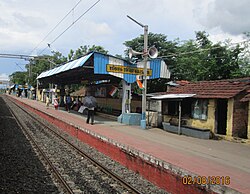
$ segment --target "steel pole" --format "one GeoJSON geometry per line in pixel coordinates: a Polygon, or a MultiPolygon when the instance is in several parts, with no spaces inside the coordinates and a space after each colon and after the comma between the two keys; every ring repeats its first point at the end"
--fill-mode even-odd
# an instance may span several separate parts
{"type": "Polygon", "coordinates": [[[147,66],[148,50],[148,26],[146,25],[144,25],[144,49],[143,53],[144,61],[144,70],[143,83],[144,87],[142,95],[142,113],[141,128],[146,129],[146,102],[147,86],[147,66]]]}
{"type": "Polygon", "coordinates": [[[180,136],[181,132],[181,113],[182,115],[181,111],[182,113],[181,101],[179,101],[179,114],[178,127],[178,133],[180,136]]]}
{"type": "Polygon", "coordinates": [[[139,25],[144,28],[144,49],[143,53],[144,63],[143,80],[144,90],[143,88],[142,95],[142,111],[141,124],[140,122],[142,130],[147,128],[146,123],[146,103],[147,85],[147,67],[148,49],[148,26],[140,23],[131,17],[127,15],[128,18],[139,25]]]}

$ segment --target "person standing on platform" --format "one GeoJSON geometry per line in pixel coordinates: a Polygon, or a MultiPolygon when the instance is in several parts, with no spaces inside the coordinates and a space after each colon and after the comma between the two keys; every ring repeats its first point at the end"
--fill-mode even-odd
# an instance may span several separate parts
{"type": "Polygon", "coordinates": [[[66,109],[69,113],[70,111],[71,103],[72,101],[70,95],[67,95],[66,98],[66,109]]]}
{"type": "Polygon", "coordinates": [[[58,110],[58,107],[59,105],[57,96],[55,96],[54,101],[54,106],[55,110],[58,110]]]}
{"type": "Polygon", "coordinates": [[[46,97],[46,106],[47,110],[49,107],[50,99],[49,98],[49,94],[47,94],[46,97]]]}
{"type": "Polygon", "coordinates": [[[96,101],[95,97],[91,96],[90,92],[88,90],[87,95],[84,99],[83,102],[83,106],[85,106],[86,107],[88,111],[86,123],[89,123],[90,119],[91,121],[91,125],[95,124],[94,123],[94,111],[97,105],[97,101],[96,101]]]}

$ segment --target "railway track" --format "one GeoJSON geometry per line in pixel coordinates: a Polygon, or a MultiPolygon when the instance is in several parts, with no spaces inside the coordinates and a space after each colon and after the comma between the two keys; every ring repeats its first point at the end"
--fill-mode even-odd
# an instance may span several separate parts
{"type": "MultiPolygon", "coordinates": [[[[31,113],[13,101],[11,101],[12,106],[18,107],[18,111],[12,111],[13,116],[17,119],[19,124],[36,149],[42,157],[45,162],[49,167],[60,186],[65,193],[145,193],[145,191],[141,191],[136,188],[136,184],[134,180],[133,185],[124,180],[124,178],[111,171],[110,167],[108,168],[92,156],[87,152],[83,151],[83,149],[76,146],[74,141],[68,139],[67,136],[57,129],[56,130],[47,123],[31,113]],[[23,115],[21,119],[19,115],[23,115]]],[[[158,193],[164,193],[163,191],[158,193]]],[[[78,141],[77,145],[79,145],[78,141]]]]}

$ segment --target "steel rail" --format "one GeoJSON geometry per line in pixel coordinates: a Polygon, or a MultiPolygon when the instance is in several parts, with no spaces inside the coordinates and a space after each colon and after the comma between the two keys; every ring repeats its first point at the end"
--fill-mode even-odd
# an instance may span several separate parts
{"type": "Polygon", "coordinates": [[[68,144],[75,150],[83,157],[87,158],[90,161],[101,170],[101,171],[110,176],[115,180],[119,182],[121,184],[127,189],[131,191],[131,192],[136,194],[140,194],[143,193],[139,191],[130,184],[128,183],[118,175],[110,170],[104,166],[99,162],[80,149],[70,142],[65,138],[53,130],[51,129],[46,125],[36,118],[31,114],[16,103],[12,100],[11,100],[13,103],[25,112],[40,124],[42,125],[57,136],[59,138],[66,142],[68,144]]]}
{"type": "MultiPolygon", "coordinates": [[[[54,166],[52,162],[51,162],[47,156],[36,142],[34,138],[23,125],[19,120],[15,113],[12,111],[10,107],[9,108],[9,109],[11,113],[15,119],[19,127],[21,128],[24,133],[32,143],[34,146],[38,151],[42,157],[47,163],[52,170],[56,178],[60,183],[60,184],[63,188],[64,191],[69,194],[74,194],[73,190],[71,189],[69,185],[65,180],[54,166]]],[[[15,106],[16,104],[20,109],[20,105],[19,107],[15,102],[15,106]]],[[[21,109],[23,110],[22,107],[21,109]]],[[[27,113],[26,110],[25,112],[27,113]]]]}

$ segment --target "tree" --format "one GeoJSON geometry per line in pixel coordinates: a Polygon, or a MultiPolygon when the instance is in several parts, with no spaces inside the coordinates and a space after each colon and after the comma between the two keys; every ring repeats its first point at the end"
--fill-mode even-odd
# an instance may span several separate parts
{"type": "Polygon", "coordinates": [[[75,52],[71,49],[69,54],[68,56],[69,60],[74,60],[79,58],[83,56],[84,55],[85,55],[89,52],[94,51],[106,54],[108,54],[108,51],[106,50],[101,46],[92,45],[91,47],[88,45],[83,45],[85,46],[80,46],[80,48],[78,48],[75,52]]]}
{"type": "Polygon", "coordinates": [[[250,44],[250,32],[245,32],[244,35],[245,35],[245,39],[246,39],[243,43],[243,45],[242,43],[244,49],[242,53],[241,54],[241,58],[239,62],[239,65],[244,76],[250,76],[250,48],[249,50],[250,44]]]}
{"type": "Polygon", "coordinates": [[[67,58],[63,56],[60,52],[56,51],[58,52],[52,52],[53,55],[52,56],[48,55],[39,56],[29,61],[29,63],[25,66],[27,70],[27,75],[26,82],[33,86],[34,87],[36,87],[36,79],[38,75],[47,70],[49,70],[55,67],[59,66],[63,64],[67,61],[67,58]]]}
{"type": "MultiPolygon", "coordinates": [[[[148,43],[149,47],[154,46],[158,49],[159,53],[159,56],[165,56],[176,52],[177,47],[178,43],[178,40],[172,41],[168,41],[166,35],[160,34],[149,33],[148,36],[148,43]]],[[[124,45],[127,47],[139,52],[143,52],[144,46],[144,35],[140,35],[140,36],[129,41],[125,41],[124,45]]],[[[127,56],[128,58],[128,50],[127,48],[124,52],[126,58],[127,56]]],[[[138,56],[139,59],[142,59],[142,56],[138,56]]]]}
{"type": "MultiPolygon", "coordinates": [[[[177,46],[178,44],[178,40],[170,41],[167,40],[167,36],[162,34],[158,34],[150,33],[148,35],[148,43],[149,47],[154,46],[158,49],[160,58],[165,56],[166,65],[171,66],[175,64],[175,60],[171,57],[166,57],[171,54],[176,53],[177,46]]],[[[153,80],[149,80],[147,85],[147,89],[148,93],[162,91],[166,89],[166,84],[167,80],[163,79],[157,79],[153,80]]],[[[138,52],[142,52],[144,48],[144,35],[140,35],[140,36],[129,41],[125,41],[124,45],[129,48],[131,48],[136,51],[138,52]]],[[[128,57],[128,48],[124,51],[126,59],[129,60],[128,57]]],[[[142,56],[137,56],[138,60],[142,60],[142,56]]],[[[135,91],[137,91],[136,88],[135,91]]]]}
{"type": "MultiPolygon", "coordinates": [[[[168,41],[166,36],[162,34],[157,34],[149,33],[148,40],[150,46],[155,45],[159,52],[159,56],[163,58],[170,70],[171,74],[171,80],[185,80],[194,81],[209,80],[228,79],[246,76],[250,76],[250,62],[249,41],[244,44],[231,44],[231,40],[226,40],[223,42],[219,42],[215,44],[209,40],[209,35],[204,31],[198,31],[194,40],[192,39],[182,42],[177,39],[173,41],[168,41]]],[[[166,89],[166,83],[168,80],[157,79],[148,81],[148,92],[156,92],[160,90],[163,91],[166,89]]],[[[140,34],[140,36],[124,43],[124,45],[131,48],[136,51],[143,52],[144,36],[140,34]]],[[[125,55],[128,59],[128,48],[125,51],[125,55]]],[[[250,33],[245,33],[246,37],[249,39],[250,33]]],[[[137,56],[138,60],[142,60],[142,56],[137,56]]]]}
{"type": "Polygon", "coordinates": [[[233,47],[229,40],[228,40],[214,44],[208,39],[209,35],[205,31],[201,32],[196,32],[196,40],[190,40],[179,46],[176,59],[177,61],[175,66],[171,68],[172,78],[179,80],[183,79],[192,81],[209,80],[227,79],[244,76],[244,74],[241,67],[244,63],[242,56],[243,51],[247,49],[247,47],[243,47],[237,44],[233,47]]]}
{"type": "Polygon", "coordinates": [[[49,58],[49,61],[53,61],[51,62],[55,64],[53,65],[57,64],[57,66],[60,65],[65,64],[63,63],[67,62],[67,58],[66,57],[62,55],[63,54],[57,51],[56,52],[52,52],[53,55],[49,58]]]}
{"type": "Polygon", "coordinates": [[[20,72],[18,71],[13,73],[8,77],[10,78],[10,82],[17,84],[24,85],[26,84],[27,77],[27,75],[28,77],[27,72],[20,72]]]}
{"type": "Polygon", "coordinates": [[[72,60],[74,55],[74,52],[71,48],[70,51],[68,55],[68,61],[71,61],[72,60]]]}

